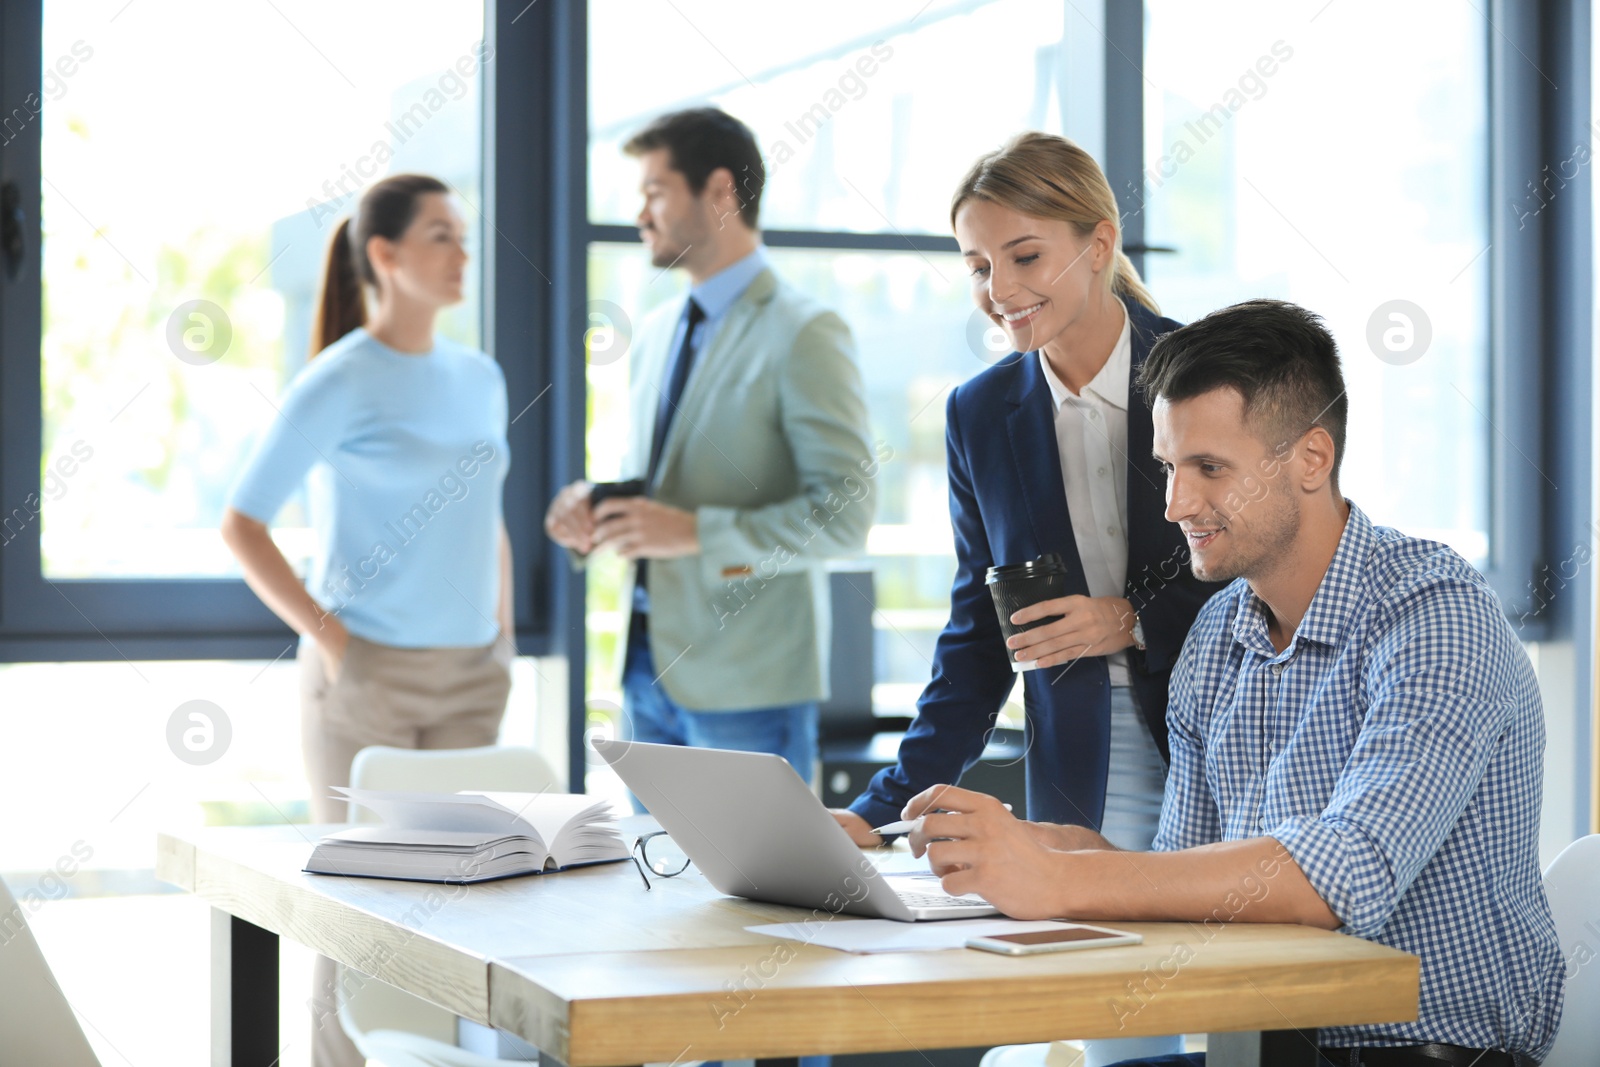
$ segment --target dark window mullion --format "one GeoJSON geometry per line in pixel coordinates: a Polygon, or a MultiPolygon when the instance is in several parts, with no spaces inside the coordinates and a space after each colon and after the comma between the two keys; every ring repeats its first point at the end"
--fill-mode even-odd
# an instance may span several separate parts
{"type": "Polygon", "coordinates": [[[1489,182],[1486,209],[1490,212],[1489,355],[1489,424],[1480,427],[1489,439],[1490,472],[1489,503],[1490,560],[1483,571],[1513,619],[1521,619],[1520,636],[1537,640],[1543,633],[1532,585],[1539,556],[1548,487],[1540,443],[1538,405],[1549,359],[1549,334],[1542,304],[1545,243],[1542,225],[1522,226],[1508,206],[1517,201],[1529,176],[1540,175],[1545,156],[1541,121],[1544,75],[1527,57],[1539,55],[1540,16],[1535,6],[1501,2],[1493,5],[1493,16],[1482,28],[1488,43],[1489,182]]]}
{"type": "MultiPolygon", "coordinates": [[[[40,122],[36,119],[17,130],[7,129],[5,151],[0,153],[0,183],[15,186],[21,196],[23,257],[15,274],[0,271],[0,422],[5,434],[0,456],[0,517],[5,543],[0,552],[0,633],[14,629],[24,613],[27,577],[40,574],[39,518],[32,513],[39,501],[42,430],[40,339],[42,316],[40,261],[40,122]]],[[[42,82],[42,2],[7,4],[0,8],[0,100],[39,102],[42,82]]]]}
{"type": "MultiPolygon", "coordinates": [[[[796,230],[765,230],[761,230],[763,242],[770,247],[844,251],[914,252],[927,253],[956,253],[959,247],[953,237],[926,234],[880,233],[861,233],[845,231],[796,230]]],[[[629,225],[592,223],[587,226],[587,240],[592,243],[637,244],[638,230],[629,225]]]]}
{"type": "Polygon", "coordinates": [[[1143,276],[1146,235],[1143,207],[1144,201],[1144,5],[1140,3],[1108,3],[1105,10],[1105,174],[1119,205],[1122,243],[1137,271],[1143,276]]]}

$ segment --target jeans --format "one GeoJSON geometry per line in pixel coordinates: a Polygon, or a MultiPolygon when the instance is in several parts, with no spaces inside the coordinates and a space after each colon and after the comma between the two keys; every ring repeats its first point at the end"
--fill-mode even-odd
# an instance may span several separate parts
{"type": "MultiPolygon", "coordinates": [[[[699,711],[684,708],[671,699],[658,679],[649,645],[647,616],[635,615],[631,624],[623,674],[623,737],[634,741],[776,754],[784,757],[809,785],[814,780],[817,757],[817,704],[813,702],[745,710],[699,711]]],[[[643,810],[634,797],[635,811],[643,810]]]]}

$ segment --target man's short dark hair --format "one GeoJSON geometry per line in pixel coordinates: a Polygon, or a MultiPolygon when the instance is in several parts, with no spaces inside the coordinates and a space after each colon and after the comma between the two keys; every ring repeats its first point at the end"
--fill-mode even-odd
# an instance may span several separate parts
{"type": "Polygon", "coordinates": [[[691,192],[698,196],[704,189],[711,173],[719,167],[727,168],[732,176],[742,219],[752,229],[758,228],[759,206],[765,179],[764,165],[753,133],[745,124],[717,108],[704,107],[676,111],[659,116],[628,140],[623,147],[624,153],[636,157],[665,146],[672,168],[684,175],[691,192]]]}
{"type": "Polygon", "coordinates": [[[1159,338],[1140,370],[1139,384],[1151,406],[1159,397],[1171,402],[1190,399],[1220,388],[1231,388],[1242,396],[1246,418],[1272,449],[1280,452],[1317,425],[1331,436],[1335,450],[1331,482],[1337,492],[1339,469],[1345,450],[1348,403],[1336,343],[1319,316],[1292,303],[1261,298],[1223,308],[1159,338]]]}

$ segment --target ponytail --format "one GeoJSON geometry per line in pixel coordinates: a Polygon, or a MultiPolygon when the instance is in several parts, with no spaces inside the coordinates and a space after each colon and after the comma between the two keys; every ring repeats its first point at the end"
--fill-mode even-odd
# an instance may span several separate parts
{"type": "Polygon", "coordinates": [[[312,336],[311,358],[366,322],[365,297],[352,243],[352,226],[350,218],[345,218],[336,229],[327,250],[321,295],[316,305],[312,336]]]}
{"type": "Polygon", "coordinates": [[[1160,310],[1154,298],[1142,281],[1130,258],[1120,249],[1120,235],[1112,276],[1112,285],[1114,293],[1134,300],[1153,313],[1160,314],[1160,310]]]}
{"type": "Polygon", "coordinates": [[[435,178],[416,174],[399,174],[378,181],[363,194],[353,215],[340,223],[331,239],[326,257],[321,294],[316,306],[312,337],[312,357],[367,322],[365,285],[377,289],[380,282],[367,254],[367,244],[374,235],[393,241],[399,240],[415,218],[421,195],[449,192],[449,186],[435,178]]]}

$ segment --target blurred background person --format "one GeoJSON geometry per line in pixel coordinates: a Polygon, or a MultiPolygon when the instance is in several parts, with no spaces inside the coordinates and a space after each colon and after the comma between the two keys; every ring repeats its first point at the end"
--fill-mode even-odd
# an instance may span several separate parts
{"type": "Polygon", "coordinates": [[[636,223],[655,267],[681,269],[691,282],[686,300],[671,302],[641,322],[632,346],[630,447],[623,471],[642,482],[639,494],[591,503],[588,481],[567,485],[548,507],[548,535],[580,557],[603,547],[635,562],[623,680],[623,732],[633,740],[775,753],[784,756],[809,783],[817,756],[817,703],[827,695],[830,606],[825,560],[861,553],[873,518],[875,461],[869,442],[866,405],[849,329],[840,317],[784,282],[771,267],[757,224],[766,171],[755,138],[745,124],[716,108],[696,108],[660,116],[628,141],[624,150],[639,161],[642,205],[636,223]]]}
{"type": "MultiPolygon", "coordinates": [[[[1013,662],[1037,662],[1024,676],[1028,818],[1090,826],[1124,849],[1147,850],[1157,828],[1168,760],[1166,715],[1168,675],[1198,610],[1217,587],[1191,576],[1182,532],[1164,518],[1165,475],[1151,455],[1151,410],[1129,385],[1157,336],[1180,325],[1163,317],[1121,247],[1117,203],[1098,163],[1062,136],[1026,132],[975,162],[954,193],[950,215],[979,309],[1007,333],[1016,353],[957,387],[947,401],[947,448],[951,511],[958,562],[948,623],[938,640],[932,674],[893,766],[878,773],[862,795],[835,816],[859,845],[880,843],[870,828],[898,820],[904,803],[929,786],[955,782],[978,758],[1016,679],[1013,662]],[[1029,562],[1049,552],[1065,562],[1067,596],[1043,601],[1011,616],[1018,623],[1057,619],[1006,639],[985,577],[990,567],[1029,562]]],[[[1090,1067],[1134,1056],[1183,1051],[1178,1037],[1088,1043],[1090,1067]]]]}
{"type": "MultiPolygon", "coordinates": [[[[506,386],[498,363],[486,354],[435,335],[436,315],[462,299],[466,229],[444,183],[423,175],[394,175],[371,186],[331,239],[313,333],[313,358],[289,385],[269,426],[233,488],[221,530],[251,589],[300,636],[302,743],[314,822],[344,822],[348,806],[329,787],[347,784],[354,755],[363,747],[458,748],[495,744],[508,698],[514,645],[509,542],[502,521],[502,489],[509,463],[506,386]],[[316,550],[303,585],[267,525],[307,477],[316,550]]],[[[313,991],[313,1062],[319,1067],[359,1065],[363,1059],[339,1028],[333,962],[319,957],[313,991]]]]}

